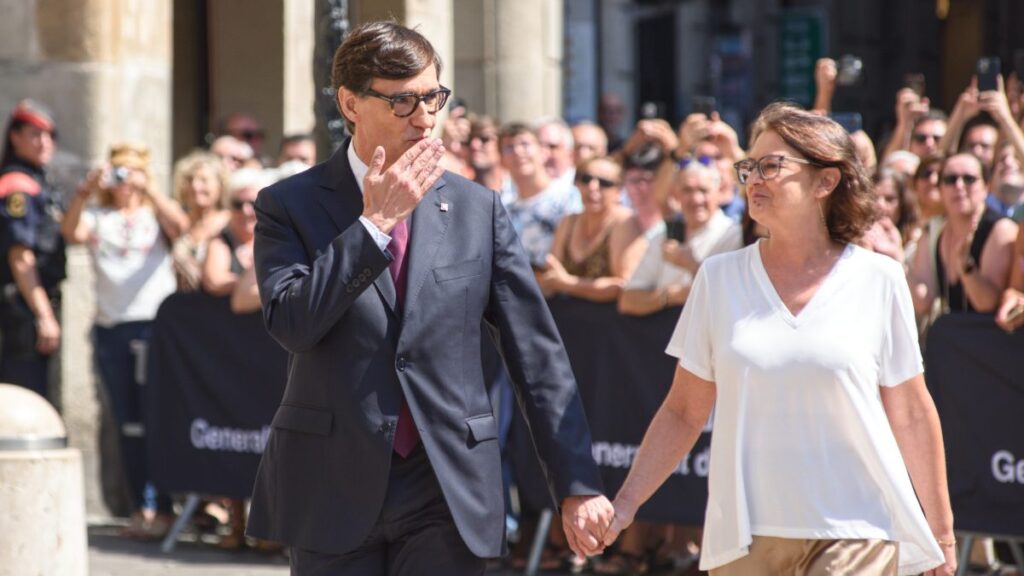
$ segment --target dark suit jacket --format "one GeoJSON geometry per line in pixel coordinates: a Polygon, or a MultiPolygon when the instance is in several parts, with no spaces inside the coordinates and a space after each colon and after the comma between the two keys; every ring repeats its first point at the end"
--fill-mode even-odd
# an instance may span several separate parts
{"type": "Polygon", "coordinates": [[[442,175],[412,215],[404,309],[396,310],[394,285],[387,267],[390,259],[358,220],[364,205],[346,154],[347,142],[326,162],[262,190],[256,203],[255,263],[266,327],[290,355],[287,388],[274,420],[255,485],[248,529],[250,535],[325,553],[345,553],[362,543],[378,517],[386,493],[396,421],[404,394],[458,529],[471,551],[481,557],[496,557],[504,552],[504,508],[496,423],[481,371],[482,325],[491,324],[500,336],[500,346],[557,502],[570,495],[601,493],[601,483],[591,453],[591,439],[574,378],[560,338],[508,216],[495,193],[449,172],[442,175]]]}

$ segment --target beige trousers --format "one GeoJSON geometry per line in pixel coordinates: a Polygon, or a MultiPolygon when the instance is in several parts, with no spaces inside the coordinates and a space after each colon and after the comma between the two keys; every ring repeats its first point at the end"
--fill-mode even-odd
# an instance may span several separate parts
{"type": "Polygon", "coordinates": [[[754,535],[748,555],[710,571],[710,576],[816,576],[833,575],[896,576],[898,565],[898,545],[892,541],[855,539],[829,540],[797,539],[760,536],[754,535]]]}

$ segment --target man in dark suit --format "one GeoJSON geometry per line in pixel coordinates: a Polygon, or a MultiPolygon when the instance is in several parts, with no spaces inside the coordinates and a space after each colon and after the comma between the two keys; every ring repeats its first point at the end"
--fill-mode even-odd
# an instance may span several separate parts
{"type": "Polygon", "coordinates": [[[497,195],[437,166],[444,152],[438,139],[429,137],[449,92],[438,83],[441,60],[423,35],[392,22],[366,24],[354,30],[336,53],[333,68],[338,104],[353,135],[330,160],[262,191],[256,203],[255,263],[266,325],[275,339],[290,352],[288,383],[259,470],[250,513],[249,534],[292,545],[292,574],[482,574],[485,559],[504,553],[504,508],[496,425],[482,374],[480,354],[483,322],[494,328],[562,516],[571,547],[580,555],[600,552],[602,535],[613,514],[591,455],[591,439],[567,357],[523,251],[497,195]]]}

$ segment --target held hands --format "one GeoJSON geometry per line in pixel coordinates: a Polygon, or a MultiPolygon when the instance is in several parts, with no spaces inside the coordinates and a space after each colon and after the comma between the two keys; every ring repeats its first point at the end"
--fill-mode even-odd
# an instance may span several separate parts
{"type": "Polygon", "coordinates": [[[384,148],[379,146],[375,150],[369,164],[369,168],[364,180],[364,216],[385,233],[388,233],[401,221],[407,218],[416,207],[433,184],[445,170],[439,163],[445,151],[440,139],[428,138],[420,141],[401,156],[385,171],[386,160],[384,148]]]}
{"type": "Polygon", "coordinates": [[[615,511],[607,498],[602,495],[588,495],[584,496],[569,496],[562,501],[562,520],[563,528],[570,547],[578,557],[582,558],[599,554],[604,550],[607,540],[607,532],[615,517],[615,511]]]}

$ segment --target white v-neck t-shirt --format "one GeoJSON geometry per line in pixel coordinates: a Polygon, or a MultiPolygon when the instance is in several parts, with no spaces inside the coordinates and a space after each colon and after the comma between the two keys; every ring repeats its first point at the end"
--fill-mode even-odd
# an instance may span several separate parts
{"type": "Polygon", "coordinates": [[[811,539],[884,539],[899,543],[899,575],[920,573],[943,563],[943,555],[925,520],[881,402],[880,386],[896,386],[923,372],[910,293],[901,265],[892,259],[849,244],[807,305],[794,318],[779,296],[764,269],[758,244],[707,259],[699,270],[667,352],[680,359],[680,365],[702,379],[715,382],[717,395],[711,445],[708,500],[700,568],[707,571],[746,555],[753,535],[811,539]]]}

